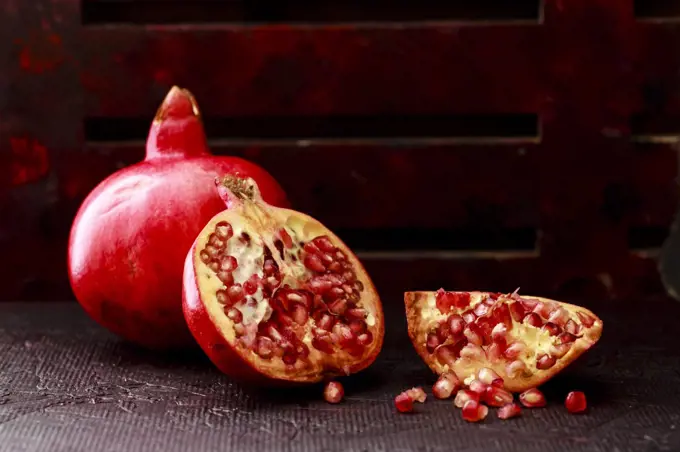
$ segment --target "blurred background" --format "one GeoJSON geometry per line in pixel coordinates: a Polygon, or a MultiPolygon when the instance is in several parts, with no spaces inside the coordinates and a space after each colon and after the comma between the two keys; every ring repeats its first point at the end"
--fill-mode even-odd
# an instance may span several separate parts
{"type": "Polygon", "coordinates": [[[66,249],[70,225],[82,200],[99,182],[118,169],[142,160],[147,130],[159,104],[173,84],[190,89],[198,100],[213,153],[245,157],[263,166],[282,184],[295,208],[311,214],[335,230],[360,255],[381,293],[399,304],[403,290],[448,288],[511,291],[521,285],[523,293],[616,298],[663,292],[657,262],[677,207],[677,141],[680,125],[680,2],[669,0],[574,0],[376,1],[44,0],[1,0],[0,12],[0,300],[72,300],[66,269],[66,249]]]}

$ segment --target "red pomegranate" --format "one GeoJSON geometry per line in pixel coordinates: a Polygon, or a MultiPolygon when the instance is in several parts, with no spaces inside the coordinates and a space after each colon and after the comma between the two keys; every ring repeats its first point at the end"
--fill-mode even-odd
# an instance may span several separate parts
{"type": "Polygon", "coordinates": [[[437,292],[406,292],[405,297],[408,331],[416,350],[429,367],[438,374],[453,373],[473,389],[479,371],[489,380],[482,385],[493,384],[494,378],[502,382],[507,391],[518,392],[537,387],[559,372],[596,343],[601,337],[603,322],[590,311],[578,306],[538,297],[521,297],[516,292],[508,295],[480,292],[448,292],[441,290],[437,292]]]}
{"type": "Polygon", "coordinates": [[[174,87],[165,98],[151,126],[146,146],[145,160],[115,173],[99,184],[87,197],[76,216],[70,235],[68,261],[71,286],[77,299],[91,317],[113,332],[131,341],[153,348],[163,348],[183,346],[193,343],[182,314],[181,293],[183,264],[186,254],[199,231],[212,216],[224,209],[224,204],[215,191],[213,181],[217,175],[238,174],[257,180],[265,199],[274,205],[288,206],[285,194],[275,180],[263,169],[240,158],[212,156],[209,152],[197,105],[189,91],[174,87]]]}
{"type": "Polygon", "coordinates": [[[227,177],[216,183],[228,208],[211,219],[200,233],[186,258],[184,276],[184,313],[190,329],[199,344],[217,367],[230,376],[251,384],[309,383],[357,372],[372,364],[381,349],[384,329],[382,306],[371,280],[357,258],[337,236],[316,220],[302,213],[273,206],[263,201],[256,183],[252,178],[227,177]]]}

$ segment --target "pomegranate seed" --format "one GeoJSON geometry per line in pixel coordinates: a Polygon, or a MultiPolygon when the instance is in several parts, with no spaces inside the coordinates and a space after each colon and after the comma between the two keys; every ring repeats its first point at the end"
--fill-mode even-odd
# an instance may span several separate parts
{"type": "Polygon", "coordinates": [[[230,301],[229,296],[228,296],[226,291],[221,289],[216,292],[216,298],[218,302],[219,303],[223,305],[231,304],[230,301]]]}
{"type": "Polygon", "coordinates": [[[246,334],[246,329],[244,325],[239,323],[240,324],[234,324],[233,328],[235,333],[236,337],[240,337],[246,334]]]}
{"type": "Polygon", "coordinates": [[[550,316],[556,308],[551,303],[545,302],[539,302],[534,306],[533,312],[538,314],[540,316],[545,319],[549,319],[550,316]]]}
{"type": "Polygon", "coordinates": [[[527,314],[527,316],[523,319],[523,323],[536,327],[538,327],[542,326],[543,322],[538,314],[534,312],[527,314]]]}
{"type": "Polygon", "coordinates": [[[510,313],[513,319],[517,322],[521,322],[522,320],[525,316],[527,312],[526,310],[521,303],[517,302],[513,302],[509,306],[510,313]]]}
{"type": "Polygon", "coordinates": [[[216,226],[215,232],[218,237],[223,240],[228,240],[232,237],[233,233],[232,227],[229,223],[225,222],[219,222],[216,226]]]}
{"type": "Polygon", "coordinates": [[[491,332],[491,338],[493,342],[501,344],[506,344],[507,332],[508,331],[507,326],[503,323],[498,323],[491,332]]]}
{"type": "Polygon", "coordinates": [[[354,320],[350,321],[349,326],[353,333],[357,334],[357,335],[361,334],[365,332],[367,326],[365,322],[362,320],[354,320]]]}
{"type": "Polygon", "coordinates": [[[555,336],[561,333],[561,329],[557,324],[550,322],[546,322],[541,329],[544,331],[548,332],[550,336],[555,336]]]}
{"type": "Polygon", "coordinates": [[[282,360],[285,364],[290,365],[294,365],[297,360],[297,356],[294,352],[290,351],[292,352],[287,352],[283,354],[282,360]]]}
{"type": "Polygon", "coordinates": [[[562,308],[558,308],[551,313],[548,319],[551,322],[556,324],[560,326],[564,326],[569,319],[569,313],[566,309],[562,308]]]}
{"type": "Polygon", "coordinates": [[[354,286],[357,292],[361,292],[364,290],[364,286],[362,282],[358,280],[357,280],[355,281],[354,282],[354,286]]]}
{"type": "Polygon", "coordinates": [[[347,301],[343,299],[338,299],[329,304],[329,309],[333,314],[340,315],[344,314],[347,309],[347,301]]]}
{"type": "Polygon", "coordinates": [[[362,346],[366,346],[370,344],[373,340],[373,336],[371,332],[369,331],[368,331],[364,333],[357,336],[357,344],[362,346]]]}
{"type": "Polygon", "coordinates": [[[485,406],[474,400],[469,400],[463,405],[462,410],[462,415],[463,419],[469,422],[477,422],[483,420],[487,416],[488,412],[488,407],[485,406]]]}
{"type": "Polygon", "coordinates": [[[504,356],[508,359],[514,359],[518,357],[522,353],[526,350],[526,346],[524,343],[517,341],[509,344],[504,353],[504,356]]]}
{"type": "Polygon", "coordinates": [[[463,332],[465,326],[465,322],[462,317],[456,314],[452,314],[452,315],[448,317],[447,321],[449,329],[451,334],[456,337],[460,336],[463,332]]]}
{"type": "Polygon", "coordinates": [[[578,335],[580,331],[580,327],[574,320],[570,319],[569,319],[565,325],[564,330],[565,328],[565,333],[566,332],[573,335],[578,335]]]}
{"type": "Polygon", "coordinates": [[[216,235],[218,234],[212,233],[209,237],[208,243],[216,248],[221,249],[225,247],[225,242],[216,235]]]}
{"type": "Polygon", "coordinates": [[[232,256],[225,256],[222,260],[220,266],[221,270],[225,271],[230,272],[234,271],[238,266],[238,263],[236,259],[232,256]]]}
{"type": "Polygon", "coordinates": [[[501,407],[507,404],[512,403],[513,399],[513,395],[509,392],[501,388],[492,386],[487,386],[485,393],[483,395],[483,400],[490,406],[497,407],[501,407]]]}
{"type": "Polygon", "coordinates": [[[334,317],[328,314],[323,314],[321,318],[317,323],[318,328],[319,328],[323,330],[329,331],[331,330],[333,326],[335,321],[334,317]]]}
{"type": "Polygon", "coordinates": [[[485,358],[485,353],[483,349],[479,346],[474,344],[467,344],[461,349],[460,354],[461,357],[475,360],[477,359],[481,359],[485,358]]]}
{"type": "Polygon", "coordinates": [[[470,390],[462,389],[458,391],[454,400],[454,405],[459,408],[462,408],[466,402],[470,400],[479,401],[480,399],[480,394],[477,393],[470,390]]]}
{"type": "Polygon", "coordinates": [[[281,228],[279,232],[279,235],[285,247],[290,249],[293,245],[293,242],[291,237],[286,230],[287,229],[281,228]]]}
{"type": "Polygon", "coordinates": [[[448,323],[444,320],[445,321],[440,322],[436,329],[436,334],[440,341],[440,342],[444,342],[448,339],[451,334],[448,323]]]}
{"type": "Polygon", "coordinates": [[[424,403],[426,399],[427,396],[424,390],[420,387],[415,387],[406,391],[406,392],[412,400],[422,403],[424,403]]]}
{"type": "Polygon", "coordinates": [[[577,314],[582,324],[587,328],[589,328],[593,326],[595,322],[595,319],[589,315],[579,311],[577,314]]]}
{"type": "Polygon", "coordinates": [[[263,336],[258,336],[257,341],[256,339],[255,353],[259,355],[262,359],[270,359],[273,355],[274,350],[275,346],[274,342],[270,338],[263,336]]]}
{"type": "Polygon", "coordinates": [[[344,396],[344,389],[341,383],[333,381],[326,383],[324,390],[324,399],[329,403],[335,404],[341,402],[344,396]]]}
{"type": "Polygon", "coordinates": [[[494,370],[487,367],[484,367],[479,370],[478,375],[478,380],[487,385],[492,385],[503,389],[503,380],[494,370]]]}
{"type": "Polygon", "coordinates": [[[339,250],[337,250],[335,254],[336,260],[341,261],[345,261],[347,258],[343,251],[339,250]]]}
{"type": "Polygon", "coordinates": [[[200,253],[200,258],[203,263],[208,264],[210,263],[212,259],[208,253],[204,250],[203,249],[200,253]]]}
{"type": "Polygon", "coordinates": [[[565,400],[565,406],[568,411],[573,414],[582,413],[587,409],[587,402],[586,397],[584,393],[579,391],[571,391],[567,396],[565,400]]]}
{"type": "Polygon", "coordinates": [[[570,343],[575,341],[577,337],[569,333],[565,332],[561,334],[560,334],[557,339],[557,343],[561,344],[565,344],[570,343]]]}
{"type": "Polygon", "coordinates": [[[466,324],[470,324],[472,323],[476,320],[476,316],[473,311],[468,310],[462,314],[462,317],[466,324]]]}
{"type": "Polygon", "coordinates": [[[243,317],[241,311],[235,308],[231,308],[227,313],[227,317],[235,323],[241,323],[243,319],[243,317]]]}
{"type": "Polygon", "coordinates": [[[399,412],[404,413],[408,413],[413,411],[413,401],[405,391],[397,396],[394,400],[395,406],[399,412]]]}
{"type": "Polygon", "coordinates": [[[432,353],[435,351],[440,344],[440,341],[436,333],[429,333],[427,337],[426,343],[426,347],[429,352],[432,353]]]}
{"type": "Polygon", "coordinates": [[[535,299],[525,298],[519,298],[519,300],[523,306],[527,311],[533,311],[536,306],[538,305],[539,301],[535,299]]]}
{"type": "Polygon", "coordinates": [[[433,386],[432,392],[435,397],[441,399],[446,399],[450,397],[452,393],[458,391],[461,384],[459,378],[453,373],[449,372],[441,375],[437,381],[433,386]]]}
{"type": "Polygon", "coordinates": [[[442,289],[438,289],[436,296],[436,305],[440,312],[444,314],[448,313],[453,307],[461,309],[469,306],[470,300],[470,294],[466,292],[447,292],[442,289]]]}
{"type": "Polygon", "coordinates": [[[473,379],[468,385],[470,390],[481,395],[482,394],[484,394],[488,385],[476,379],[473,379]]]}
{"type": "Polygon", "coordinates": [[[539,356],[538,355],[536,365],[537,369],[543,370],[547,369],[551,367],[555,364],[556,360],[555,357],[553,357],[547,354],[543,354],[539,356]]]}
{"type": "Polygon", "coordinates": [[[292,318],[296,323],[300,325],[304,325],[308,321],[309,317],[308,311],[303,305],[299,304],[295,304],[293,308],[292,318]]]}
{"type": "Polygon", "coordinates": [[[487,347],[486,351],[487,357],[491,362],[496,362],[501,359],[504,351],[504,345],[497,343],[493,343],[487,347]]]}
{"type": "Polygon", "coordinates": [[[309,347],[305,344],[300,342],[296,347],[296,351],[301,358],[307,358],[310,352],[309,347]]]}
{"type": "Polygon", "coordinates": [[[215,261],[211,261],[211,262],[207,264],[208,268],[214,272],[215,273],[217,273],[219,270],[219,263],[215,261]]]}
{"type": "Polygon", "coordinates": [[[328,333],[323,330],[318,330],[314,330],[314,336],[312,340],[312,346],[316,349],[325,353],[330,354],[334,353],[333,341],[328,333]],[[325,334],[318,334],[319,331],[325,334]]]}
{"type": "Polygon", "coordinates": [[[227,294],[232,303],[236,303],[244,299],[245,295],[242,286],[239,284],[234,284],[227,289],[227,294]]]}
{"type": "Polygon", "coordinates": [[[508,305],[502,304],[494,308],[492,315],[496,320],[496,324],[501,323],[505,325],[508,330],[512,328],[512,317],[508,305]]]}
{"type": "Polygon", "coordinates": [[[231,272],[223,271],[219,271],[217,274],[218,279],[224,284],[224,286],[228,287],[234,284],[234,280],[233,275],[231,272]]]}
{"type": "Polygon", "coordinates": [[[246,294],[248,295],[252,295],[256,293],[257,292],[260,278],[257,274],[253,274],[248,280],[243,283],[243,288],[246,294]]]}
{"type": "Polygon", "coordinates": [[[319,236],[313,240],[313,243],[321,250],[325,252],[332,252],[336,250],[336,247],[335,247],[327,236],[319,236]]]}
{"type": "Polygon", "coordinates": [[[508,377],[512,378],[516,378],[522,375],[527,369],[526,365],[523,361],[519,360],[515,360],[510,363],[506,366],[506,373],[508,377]]]}
{"type": "Polygon", "coordinates": [[[304,259],[304,266],[308,269],[317,272],[321,273],[326,271],[326,268],[322,262],[319,256],[315,254],[307,254],[304,259]]]}
{"type": "Polygon", "coordinates": [[[479,346],[483,345],[483,339],[481,335],[476,331],[472,328],[472,325],[469,325],[465,328],[464,333],[465,337],[468,339],[469,343],[479,346]]]}
{"type": "Polygon", "coordinates": [[[327,298],[330,302],[331,301],[339,299],[345,295],[345,292],[339,287],[334,287],[330,289],[330,290],[327,294],[327,298]]]}
{"type": "Polygon", "coordinates": [[[546,406],[546,400],[542,392],[536,388],[532,388],[527,390],[520,394],[519,399],[522,405],[528,408],[535,408],[542,407],[546,406]]]}
{"type": "Polygon", "coordinates": [[[328,254],[320,254],[319,257],[323,263],[323,264],[327,266],[331,265],[334,261],[332,256],[328,254]]]}
{"type": "Polygon", "coordinates": [[[569,351],[571,347],[571,343],[567,343],[565,344],[551,345],[549,351],[550,351],[550,355],[556,358],[561,358],[569,351]]]}
{"type": "Polygon", "coordinates": [[[333,284],[328,280],[321,277],[314,277],[309,283],[309,289],[318,294],[323,294],[327,292],[333,288],[333,284]]]}
{"type": "Polygon", "coordinates": [[[452,346],[440,346],[436,348],[435,353],[437,359],[440,363],[444,365],[451,364],[455,361],[457,357],[452,346]]]}
{"type": "Polygon", "coordinates": [[[317,246],[312,242],[308,242],[304,244],[303,248],[306,253],[313,254],[320,254],[321,252],[317,246]]]}
{"type": "Polygon", "coordinates": [[[473,312],[474,312],[476,316],[480,317],[486,315],[489,311],[489,306],[483,303],[479,303],[474,307],[473,312]]]}
{"type": "Polygon", "coordinates": [[[497,414],[498,418],[505,420],[515,417],[521,414],[521,410],[520,406],[515,403],[510,403],[505,405],[498,410],[497,414]]]}
{"type": "Polygon", "coordinates": [[[361,320],[363,321],[367,316],[367,312],[365,309],[361,308],[350,308],[352,309],[348,309],[345,313],[345,316],[349,318],[361,320]]]}
{"type": "Polygon", "coordinates": [[[348,326],[342,323],[336,323],[333,328],[333,335],[335,335],[338,343],[341,347],[345,348],[353,346],[356,342],[356,336],[348,326]]]}

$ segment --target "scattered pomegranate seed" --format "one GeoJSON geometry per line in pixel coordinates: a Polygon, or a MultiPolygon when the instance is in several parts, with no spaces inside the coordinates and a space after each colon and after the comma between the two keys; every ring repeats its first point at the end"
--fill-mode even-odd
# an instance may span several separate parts
{"type": "Polygon", "coordinates": [[[462,389],[458,391],[454,400],[454,405],[459,408],[462,408],[467,401],[472,400],[479,401],[480,397],[479,394],[469,390],[462,389]]]}
{"type": "Polygon", "coordinates": [[[521,410],[520,406],[515,403],[510,403],[505,405],[498,410],[497,414],[498,418],[505,420],[520,415],[521,410]]]}
{"type": "Polygon", "coordinates": [[[333,381],[326,383],[324,390],[324,399],[329,403],[335,404],[341,402],[344,396],[344,389],[341,383],[333,381]]]}
{"type": "Polygon", "coordinates": [[[399,394],[394,400],[395,406],[399,412],[405,413],[413,411],[413,401],[424,403],[426,399],[426,395],[424,391],[421,387],[414,387],[399,394]]]}
{"type": "Polygon", "coordinates": [[[469,422],[478,422],[482,420],[487,416],[488,412],[488,407],[474,400],[468,400],[463,406],[462,411],[462,415],[463,419],[469,422]]]}
{"type": "Polygon", "coordinates": [[[586,397],[584,393],[579,391],[571,391],[567,396],[565,402],[565,406],[569,412],[573,414],[582,413],[586,410],[587,406],[587,402],[586,397]]]}
{"type": "Polygon", "coordinates": [[[501,407],[508,404],[512,403],[513,399],[513,395],[509,392],[501,388],[493,386],[488,386],[483,396],[483,400],[490,406],[497,407],[501,407]]]}
{"type": "Polygon", "coordinates": [[[470,390],[481,395],[482,394],[484,394],[488,385],[476,379],[475,379],[471,381],[469,385],[468,385],[470,390]]]}
{"type": "Polygon", "coordinates": [[[519,398],[522,405],[528,408],[535,408],[542,407],[546,406],[546,400],[542,392],[536,388],[532,388],[527,390],[520,394],[519,398]]]}
{"type": "Polygon", "coordinates": [[[448,399],[452,394],[460,389],[461,383],[459,379],[455,373],[448,372],[442,375],[433,386],[432,392],[435,397],[441,399],[448,399]]]}

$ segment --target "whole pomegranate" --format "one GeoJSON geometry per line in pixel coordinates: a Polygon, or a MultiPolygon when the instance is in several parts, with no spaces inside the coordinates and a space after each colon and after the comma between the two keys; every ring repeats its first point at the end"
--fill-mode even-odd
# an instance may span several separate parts
{"type": "Polygon", "coordinates": [[[184,276],[184,313],[190,329],[198,343],[218,368],[230,376],[251,384],[309,383],[357,372],[369,366],[376,358],[382,346],[384,330],[382,306],[372,282],[359,261],[341,240],[318,221],[302,213],[275,207],[263,201],[254,179],[229,176],[216,182],[228,208],[212,218],[198,236],[186,258],[184,276]]]}
{"type": "Polygon", "coordinates": [[[257,180],[265,198],[272,204],[284,206],[288,205],[284,192],[273,178],[263,169],[240,158],[212,156],[209,152],[197,105],[189,91],[174,87],[165,98],[151,126],[146,146],[146,160],[115,173],[102,182],[88,195],[75,218],[70,235],[68,259],[70,282],[77,299],[91,317],[113,332],[131,341],[153,348],[165,348],[189,345],[193,343],[183,318],[181,304],[182,269],[185,256],[197,234],[211,217],[225,208],[214,188],[213,181],[217,175],[240,174],[257,180]]]}
{"type": "Polygon", "coordinates": [[[409,335],[418,353],[431,369],[438,374],[452,372],[467,384],[473,383],[480,370],[485,369],[485,373],[501,376],[506,391],[521,392],[540,385],[559,372],[596,343],[602,334],[603,322],[590,311],[578,306],[538,297],[520,297],[517,292],[508,295],[480,292],[448,292],[441,290],[437,292],[405,292],[405,302],[409,335]]]}

